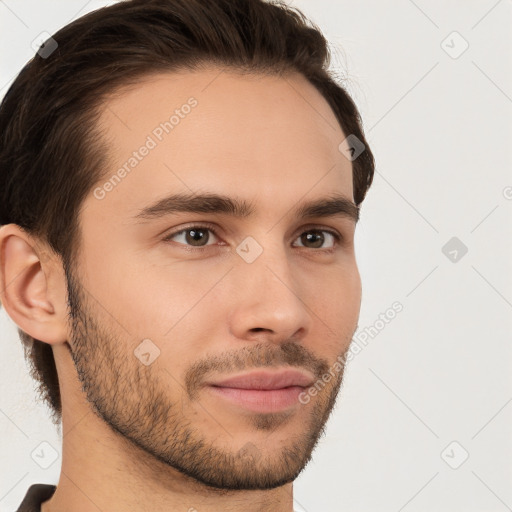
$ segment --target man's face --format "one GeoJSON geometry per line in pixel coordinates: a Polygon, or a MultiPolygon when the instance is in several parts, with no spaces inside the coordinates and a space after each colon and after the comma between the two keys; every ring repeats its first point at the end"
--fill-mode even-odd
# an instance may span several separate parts
{"type": "Polygon", "coordinates": [[[352,165],[337,149],[345,137],[326,101],[300,74],[285,78],[243,76],[214,68],[202,72],[158,75],[108,101],[99,122],[110,143],[112,166],[86,199],[80,214],[81,250],[69,282],[73,324],[69,342],[78,377],[96,414],[111,428],[159,461],[209,486],[230,489],[269,489],[293,481],[306,465],[332,411],[344,371],[335,371],[335,361],[346,352],[357,325],[361,298],[361,285],[354,252],[355,221],[348,215],[325,215],[325,211],[303,218],[295,211],[307,202],[341,196],[353,202],[352,165]],[[299,388],[277,391],[223,391],[209,385],[231,377],[257,371],[274,372],[296,368],[317,384],[317,393],[299,401],[299,388]],[[170,211],[163,199],[176,194],[224,196],[250,205],[251,215],[232,216],[212,201],[202,212],[170,211]],[[339,233],[339,242],[330,232],[339,233]]]}

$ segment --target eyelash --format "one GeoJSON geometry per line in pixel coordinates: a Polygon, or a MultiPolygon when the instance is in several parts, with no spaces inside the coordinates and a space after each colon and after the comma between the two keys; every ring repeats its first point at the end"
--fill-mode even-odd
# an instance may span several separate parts
{"type": "MultiPolygon", "coordinates": [[[[220,238],[215,227],[212,225],[207,223],[205,224],[194,224],[181,228],[178,230],[168,234],[163,239],[164,242],[173,243],[170,239],[177,235],[185,232],[194,228],[197,229],[206,229],[210,231],[218,238],[220,238]]],[[[325,249],[311,249],[319,252],[332,253],[337,249],[341,242],[342,238],[339,232],[328,229],[313,226],[300,233],[302,234],[315,231],[326,232],[333,236],[336,242],[333,247],[325,249]]],[[[208,249],[211,245],[196,247],[184,244],[178,242],[179,245],[183,246],[187,251],[194,252],[198,251],[201,252],[208,249]]],[[[307,249],[305,246],[301,248],[307,249]]]]}

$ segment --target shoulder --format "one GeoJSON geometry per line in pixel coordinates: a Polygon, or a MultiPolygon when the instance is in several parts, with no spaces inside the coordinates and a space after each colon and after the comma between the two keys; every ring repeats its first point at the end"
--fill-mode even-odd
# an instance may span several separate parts
{"type": "Polygon", "coordinates": [[[41,503],[51,498],[56,489],[56,485],[38,483],[40,484],[32,484],[27,491],[19,507],[16,512],[40,512],[41,503]]]}

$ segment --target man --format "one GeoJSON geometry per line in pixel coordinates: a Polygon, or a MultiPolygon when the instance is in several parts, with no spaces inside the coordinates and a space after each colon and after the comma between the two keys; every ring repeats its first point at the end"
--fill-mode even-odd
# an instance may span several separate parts
{"type": "Polygon", "coordinates": [[[354,103],[327,72],[328,56],[325,38],[297,10],[259,0],[131,0],[112,5],[78,19],[52,36],[21,72],[4,98],[0,112],[0,284],[2,304],[15,323],[56,424],[63,423],[62,470],[58,485],[34,484],[28,491],[18,511],[67,512],[110,511],[293,511],[293,482],[308,463],[333,408],[342,382],[345,356],[358,322],[362,288],[354,251],[354,234],[360,206],[373,179],[374,163],[354,103]]]}

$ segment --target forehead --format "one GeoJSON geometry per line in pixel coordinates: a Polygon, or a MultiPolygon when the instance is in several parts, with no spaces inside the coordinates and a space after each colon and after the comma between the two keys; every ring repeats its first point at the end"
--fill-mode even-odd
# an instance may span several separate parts
{"type": "Polygon", "coordinates": [[[248,199],[281,197],[284,202],[295,201],[305,194],[318,195],[334,192],[342,193],[353,200],[351,162],[337,149],[345,137],[333,112],[324,98],[302,75],[296,73],[283,76],[245,75],[226,69],[212,68],[202,70],[152,75],[127,89],[122,89],[104,103],[99,124],[109,143],[110,167],[99,185],[115,175],[102,206],[135,212],[142,197],[153,200],[160,194],[179,191],[196,192],[203,190],[225,194],[245,195],[248,199]]]}

